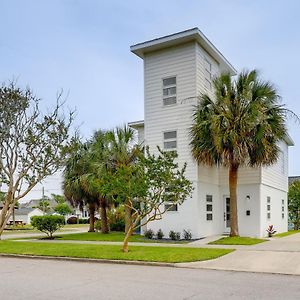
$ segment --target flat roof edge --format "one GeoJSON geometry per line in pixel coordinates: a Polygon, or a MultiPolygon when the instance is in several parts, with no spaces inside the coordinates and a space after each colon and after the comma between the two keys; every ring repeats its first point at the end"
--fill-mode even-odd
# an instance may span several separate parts
{"type": "Polygon", "coordinates": [[[294,146],[295,145],[293,140],[289,134],[287,133],[284,139],[288,146],[294,146]]]}
{"type": "Polygon", "coordinates": [[[195,28],[190,29],[179,32],[150,40],[130,46],[130,51],[141,58],[143,58],[146,49],[153,50],[153,51],[165,48],[165,47],[172,46],[176,45],[176,41],[180,42],[180,40],[185,41],[183,40],[189,39],[194,40],[201,44],[201,41],[209,50],[214,54],[211,56],[216,56],[215,59],[227,66],[227,68],[231,70],[232,75],[236,75],[237,71],[231,64],[223,55],[209,40],[202,32],[199,28],[195,27],[195,28]],[[158,46],[161,45],[161,48],[158,46]]]}
{"type": "Polygon", "coordinates": [[[144,127],[144,120],[138,120],[140,121],[136,121],[130,122],[129,121],[128,126],[134,128],[134,129],[144,127]]]}

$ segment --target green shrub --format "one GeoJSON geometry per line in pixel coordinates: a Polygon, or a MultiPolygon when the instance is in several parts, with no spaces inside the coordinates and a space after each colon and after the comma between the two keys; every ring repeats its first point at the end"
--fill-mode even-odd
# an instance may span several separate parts
{"type": "Polygon", "coordinates": [[[123,220],[118,220],[113,223],[110,224],[110,230],[113,231],[125,231],[125,220],[121,219],[123,220]]]}
{"type": "Polygon", "coordinates": [[[101,220],[97,220],[95,223],[95,228],[98,232],[99,231],[101,230],[101,220]]]}
{"type": "Polygon", "coordinates": [[[65,220],[63,216],[53,215],[46,215],[44,216],[33,216],[31,219],[31,225],[38,230],[46,234],[50,238],[48,239],[53,239],[53,233],[63,227],[65,223],[65,220]]]}
{"type": "Polygon", "coordinates": [[[185,240],[191,240],[192,238],[192,234],[190,230],[185,230],[184,228],[183,232],[183,236],[185,240]]]}
{"type": "Polygon", "coordinates": [[[169,238],[172,240],[180,240],[180,232],[176,232],[172,230],[169,232],[169,238]]]}
{"type": "Polygon", "coordinates": [[[89,219],[87,219],[79,218],[79,224],[88,224],[89,223],[89,219]]]}
{"type": "Polygon", "coordinates": [[[157,233],[157,239],[162,239],[164,235],[162,230],[160,228],[157,233]]]}
{"type": "Polygon", "coordinates": [[[146,230],[144,233],[144,236],[149,239],[152,239],[154,237],[154,233],[153,230],[149,229],[150,230],[146,230]]]}
{"type": "Polygon", "coordinates": [[[116,207],[115,207],[108,211],[107,215],[108,219],[109,227],[111,231],[125,231],[125,210],[124,205],[120,205],[116,207]]]}
{"type": "Polygon", "coordinates": [[[74,216],[72,216],[67,219],[67,224],[77,224],[78,222],[78,218],[74,216]]]}

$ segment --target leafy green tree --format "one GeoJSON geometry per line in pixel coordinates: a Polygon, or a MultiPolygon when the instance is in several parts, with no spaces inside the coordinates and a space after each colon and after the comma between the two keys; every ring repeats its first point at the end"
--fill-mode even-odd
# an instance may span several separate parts
{"type": "Polygon", "coordinates": [[[72,210],[67,203],[59,203],[54,209],[55,212],[63,216],[65,216],[72,213],[72,210]]]}
{"type": "Polygon", "coordinates": [[[71,139],[70,133],[70,129],[73,119],[73,115],[71,112],[66,118],[63,114],[63,108],[60,100],[62,95],[60,93],[57,98],[57,103],[53,110],[45,114],[40,111],[40,101],[29,88],[23,89],[16,86],[14,82],[11,83],[0,87],[0,173],[1,183],[5,186],[7,191],[2,209],[0,213],[0,237],[18,201],[28,194],[34,187],[46,177],[55,173],[64,165],[64,159],[69,148],[69,143],[71,139]]]}
{"type": "Polygon", "coordinates": [[[289,186],[288,197],[288,203],[289,217],[290,221],[294,224],[294,230],[298,230],[300,226],[300,181],[295,181],[289,186]]]}
{"type": "Polygon", "coordinates": [[[46,234],[48,234],[47,235],[49,239],[53,239],[53,233],[60,229],[60,228],[64,226],[65,222],[65,220],[63,216],[47,215],[45,216],[33,216],[31,219],[31,225],[38,230],[46,234]]]}
{"type": "Polygon", "coordinates": [[[0,192],[0,204],[3,205],[5,201],[6,193],[2,192],[0,192]]]}
{"type": "Polygon", "coordinates": [[[104,174],[104,179],[102,183],[99,187],[102,193],[109,195],[129,208],[132,213],[129,227],[125,235],[123,247],[123,252],[128,252],[128,242],[135,229],[145,225],[151,221],[162,219],[163,214],[171,208],[171,206],[164,206],[165,202],[175,205],[181,205],[192,192],[192,184],[185,176],[186,165],[180,169],[174,161],[177,156],[176,152],[164,152],[159,149],[159,154],[156,156],[150,153],[147,147],[145,156],[141,153],[135,158],[135,162],[131,164],[121,164],[114,169],[111,169],[104,174]]]}
{"type": "Polygon", "coordinates": [[[49,199],[45,197],[45,198],[40,200],[38,205],[37,208],[38,208],[42,211],[44,212],[42,213],[49,213],[51,209],[49,199]]]}
{"type": "Polygon", "coordinates": [[[51,198],[55,200],[57,204],[61,204],[66,203],[66,200],[64,196],[63,195],[55,194],[51,194],[51,198]]]}
{"type": "Polygon", "coordinates": [[[257,167],[273,165],[277,160],[279,153],[278,142],[284,139],[287,133],[285,119],[287,111],[279,102],[280,98],[275,87],[269,82],[261,80],[258,76],[257,70],[241,72],[236,79],[232,79],[230,74],[223,74],[214,80],[214,97],[204,94],[199,97],[199,102],[194,112],[194,119],[191,131],[191,144],[193,157],[201,164],[210,166],[215,165],[227,167],[229,172],[230,208],[230,223],[231,227],[230,236],[239,236],[237,209],[237,195],[238,169],[243,166],[257,167]]]}

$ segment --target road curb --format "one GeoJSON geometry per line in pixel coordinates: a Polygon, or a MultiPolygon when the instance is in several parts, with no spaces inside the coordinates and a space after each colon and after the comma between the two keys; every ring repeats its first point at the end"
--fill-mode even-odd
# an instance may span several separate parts
{"type": "Polygon", "coordinates": [[[169,263],[151,262],[141,261],[119,260],[99,259],[83,258],[69,257],[65,257],[45,256],[31,255],[13,254],[1,254],[0,252],[0,257],[14,258],[27,259],[48,260],[63,261],[82,262],[89,263],[97,263],[114,264],[135,265],[148,266],[169,267],[177,267],[175,263],[169,263]]]}

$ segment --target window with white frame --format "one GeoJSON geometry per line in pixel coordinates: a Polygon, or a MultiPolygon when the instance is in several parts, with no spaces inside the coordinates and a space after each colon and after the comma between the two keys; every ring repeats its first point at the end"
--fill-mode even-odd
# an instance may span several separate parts
{"type": "Polygon", "coordinates": [[[205,71],[204,69],[205,75],[205,87],[209,90],[213,89],[212,88],[212,65],[208,60],[206,57],[204,60],[204,67],[205,71]]]}
{"type": "Polygon", "coordinates": [[[165,210],[170,211],[178,211],[178,205],[176,204],[168,203],[163,204],[165,205],[165,210]]]}
{"type": "Polygon", "coordinates": [[[271,198],[269,195],[267,198],[267,219],[270,219],[271,217],[271,198]]]}
{"type": "Polygon", "coordinates": [[[167,200],[164,205],[165,206],[165,210],[170,211],[178,211],[178,205],[176,203],[172,203],[174,200],[174,196],[175,196],[172,188],[170,187],[169,187],[165,189],[165,195],[167,200]]]}
{"type": "Polygon", "coordinates": [[[211,195],[206,195],[206,220],[208,221],[212,221],[213,219],[213,196],[211,195]]]}
{"type": "Polygon", "coordinates": [[[177,92],[176,81],[176,77],[174,76],[174,77],[163,78],[163,105],[167,106],[168,105],[176,104],[177,100],[176,98],[177,92]]]}
{"type": "Polygon", "coordinates": [[[177,146],[177,131],[167,131],[163,133],[164,146],[164,150],[176,150],[177,146]]]}
{"type": "Polygon", "coordinates": [[[282,201],[282,208],[281,206],[282,210],[282,219],[284,219],[285,215],[285,202],[283,198],[282,201]]]}

